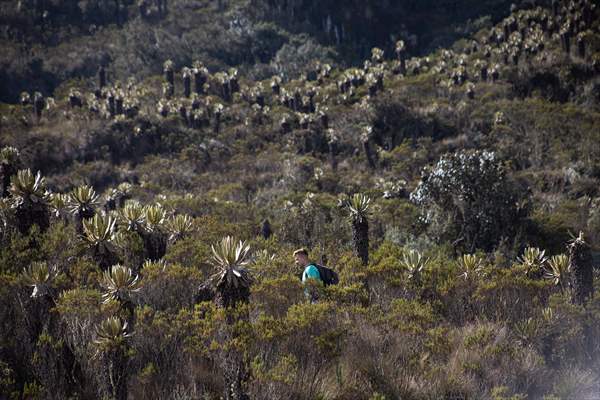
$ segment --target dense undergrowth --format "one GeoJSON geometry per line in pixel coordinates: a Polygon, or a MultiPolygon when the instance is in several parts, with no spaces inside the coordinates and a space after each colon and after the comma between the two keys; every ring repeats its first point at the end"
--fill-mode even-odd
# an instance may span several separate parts
{"type": "Polygon", "coordinates": [[[218,2],[209,6],[223,13],[185,13],[178,1],[163,16],[160,3],[149,3],[144,19],[122,14],[118,25],[76,40],[87,41],[90,58],[76,56],[86,70],[63,78],[53,93],[23,93],[19,103],[0,103],[0,196],[0,398],[231,399],[240,394],[259,399],[594,399],[599,394],[600,304],[594,293],[599,236],[600,122],[600,56],[599,11],[588,1],[518,6],[495,26],[485,17],[451,47],[412,57],[408,36],[394,45],[374,50],[362,66],[342,68],[321,43],[327,38],[303,36],[301,24],[287,26],[293,34],[276,27],[285,10],[262,11],[262,1],[254,5],[265,24],[246,23],[265,35],[258,53],[234,62],[205,50],[244,25],[222,30],[198,20],[219,14],[226,21],[249,4],[218,2]],[[312,258],[337,270],[340,284],[318,288],[319,302],[307,303],[291,251],[306,246],[312,258]],[[115,57],[114,52],[144,54],[128,45],[128,33],[159,23],[181,32],[157,51],[158,62],[115,57]],[[89,78],[103,63],[95,47],[122,31],[124,43],[113,47],[106,80],[89,78]],[[215,256],[236,246],[222,238],[231,236],[247,241],[230,264],[215,256]],[[182,59],[180,45],[191,50],[182,59]]]}

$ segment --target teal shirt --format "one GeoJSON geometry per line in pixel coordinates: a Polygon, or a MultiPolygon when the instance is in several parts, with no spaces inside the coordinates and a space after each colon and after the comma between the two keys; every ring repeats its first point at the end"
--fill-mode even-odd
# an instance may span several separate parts
{"type": "Polygon", "coordinates": [[[304,283],[309,279],[316,279],[320,281],[321,281],[321,278],[319,272],[317,268],[314,264],[310,264],[305,267],[302,277],[302,282],[304,283]]]}

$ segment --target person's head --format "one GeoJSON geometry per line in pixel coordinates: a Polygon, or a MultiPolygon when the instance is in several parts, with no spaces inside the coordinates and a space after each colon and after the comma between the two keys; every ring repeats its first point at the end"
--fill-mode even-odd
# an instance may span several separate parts
{"type": "Polygon", "coordinates": [[[305,248],[301,248],[293,252],[296,264],[303,267],[309,264],[308,252],[305,248]]]}

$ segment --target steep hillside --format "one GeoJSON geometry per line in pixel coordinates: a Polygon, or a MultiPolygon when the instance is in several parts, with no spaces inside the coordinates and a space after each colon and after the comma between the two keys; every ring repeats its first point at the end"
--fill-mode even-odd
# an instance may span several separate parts
{"type": "Polygon", "coordinates": [[[15,89],[39,87],[43,91],[22,93],[18,103],[0,103],[0,244],[0,362],[3,372],[0,389],[9,398],[143,398],[370,399],[592,399],[598,392],[599,304],[593,293],[598,284],[600,145],[600,9],[590,1],[511,6],[497,1],[473,2],[363,2],[336,9],[334,2],[252,2],[84,3],[101,13],[52,6],[47,29],[36,31],[41,4],[21,22],[8,13],[6,48],[19,55],[16,36],[32,51],[26,58],[7,59],[5,99],[13,99],[15,89]],[[338,271],[340,283],[325,287],[301,286],[291,251],[306,246],[311,258],[338,271]],[[357,61],[368,45],[369,57],[357,61]],[[92,22],[97,30],[84,35],[92,22]],[[398,26],[388,23],[399,15],[398,26]]]}
{"type": "Polygon", "coordinates": [[[125,80],[132,75],[140,78],[159,73],[161,61],[172,59],[178,67],[200,58],[211,71],[234,67],[261,79],[276,73],[294,77],[304,69],[305,62],[313,58],[328,62],[334,59],[347,65],[355,65],[369,55],[371,47],[379,46],[391,52],[395,41],[403,38],[410,46],[410,54],[425,54],[438,47],[450,45],[453,41],[504,17],[508,12],[508,2],[500,0],[439,2],[407,1],[384,2],[378,1],[348,2],[341,8],[334,2],[271,2],[262,0],[194,1],[169,0],[151,1],[43,1],[0,2],[1,44],[3,51],[0,57],[0,101],[17,102],[20,91],[39,91],[49,96],[61,82],[77,77],[91,77],[101,65],[110,68],[116,79],[125,80]]]}

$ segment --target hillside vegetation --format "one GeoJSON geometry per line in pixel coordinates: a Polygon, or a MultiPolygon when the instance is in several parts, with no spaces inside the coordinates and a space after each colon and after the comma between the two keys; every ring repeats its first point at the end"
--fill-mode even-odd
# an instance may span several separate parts
{"type": "Polygon", "coordinates": [[[591,0],[509,3],[501,1],[399,2],[363,1],[339,8],[339,1],[113,1],[43,1],[0,4],[3,25],[0,124],[0,399],[547,399],[594,399],[600,395],[600,302],[597,297],[600,238],[600,10],[591,0]],[[339,284],[302,286],[292,252],[307,247],[312,259],[337,271],[339,284]]]}

